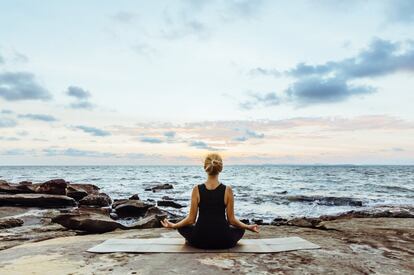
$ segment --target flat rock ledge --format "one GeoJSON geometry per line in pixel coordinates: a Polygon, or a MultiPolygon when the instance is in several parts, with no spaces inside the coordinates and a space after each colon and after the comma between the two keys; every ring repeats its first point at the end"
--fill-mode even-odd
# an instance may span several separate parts
{"type": "Polygon", "coordinates": [[[0,251],[0,274],[37,274],[190,274],[354,274],[411,274],[414,269],[414,218],[351,218],[326,222],[326,226],[335,230],[323,231],[311,228],[284,226],[263,226],[259,235],[247,231],[244,238],[264,238],[298,236],[320,245],[322,249],[263,254],[210,253],[172,254],[155,253],[143,254],[113,253],[109,254],[95,254],[86,252],[87,249],[110,238],[136,238],[179,237],[177,231],[160,228],[133,230],[117,230],[103,234],[81,235],[57,238],[20,245],[0,251]]]}

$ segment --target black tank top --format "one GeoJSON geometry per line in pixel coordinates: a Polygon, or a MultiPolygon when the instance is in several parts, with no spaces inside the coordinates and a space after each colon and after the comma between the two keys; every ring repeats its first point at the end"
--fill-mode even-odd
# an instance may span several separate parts
{"type": "Polygon", "coordinates": [[[224,184],[220,183],[215,189],[211,190],[207,189],[205,184],[198,185],[199,194],[200,196],[199,209],[199,213],[195,228],[195,237],[194,241],[196,245],[202,248],[223,248],[228,247],[228,242],[230,241],[229,232],[229,224],[226,218],[226,206],[224,202],[224,198],[226,187],[224,184]]]}

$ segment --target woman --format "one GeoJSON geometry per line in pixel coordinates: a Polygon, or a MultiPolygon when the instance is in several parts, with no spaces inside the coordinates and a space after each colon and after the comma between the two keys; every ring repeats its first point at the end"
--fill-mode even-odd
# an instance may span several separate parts
{"type": "Polygon", "coordinates": [[[223,249],[233,247],[242,237],[246,229],[258,233],[259,229],[257,224],[247,225],[236,218],[234,214],[234,199],[231,187],[219,182],[218,177],[223,168],[222,158],[217,154],[209,154],[206,158],[204,164],[204,169],[208,176],[206,183],[197,185],[192,189],[190,212],[186,218],[177,223],[173,223],[165,219],[161,222],[164,227],[178,229],[178,231],[187,241],[192,246],[205,249],[223,249]],[[197,215],[197,212],[199,212],[198,218],[194,227],[197,215]]]}

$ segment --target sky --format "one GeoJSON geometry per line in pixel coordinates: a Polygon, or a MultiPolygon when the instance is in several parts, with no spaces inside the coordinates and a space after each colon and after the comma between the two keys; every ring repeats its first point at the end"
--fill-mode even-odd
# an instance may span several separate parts
{"type": "Polygon", "coordinates": [[[216,152],[222,154],[225,164],[414,164],[414,0],[348,1],[194,0],[139,1],[79,0],[70,1],[0,0],[0,165],[121,165],[200,164],[207,153],[216,152]]]}

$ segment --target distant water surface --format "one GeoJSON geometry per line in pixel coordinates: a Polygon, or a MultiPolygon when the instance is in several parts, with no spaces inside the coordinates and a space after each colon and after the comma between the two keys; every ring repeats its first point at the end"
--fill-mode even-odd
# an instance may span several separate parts
{"type": "MultiPolygon", "coordinates": [[[[414,166],[279,166],[266,165],[262,166],[226,166],[221,176],[221,181],[225,184],[232,185],[235,196],[236,215],[241,218],[261,218],[268,222],[275,217],[315,216],[338,213],[354,209],[376,205],[414,205],[414,166]],[[336,199],[344,196],[351,199],[336,199]]],[[[0,166],[0,179],[12,182],[19,182],[25,180],[40,182],[55,178],[63,178],[71,182],[82,183],[91,183],[99,186],[105,192],[114,198],[125,198],[138,193],[141,199],[153,199],[157,200],[166,195],[174,198],[177,202],[188,205],[192,187],[205,181],[205,174],[201,166],[0,166]],[[148,192],[143,189],[161,183],[173,183],[173,189],[156,192],[148,192]]],[[[187,213],[188,207],[181,210],[170,209],[182,214],[187,213]]]]}

